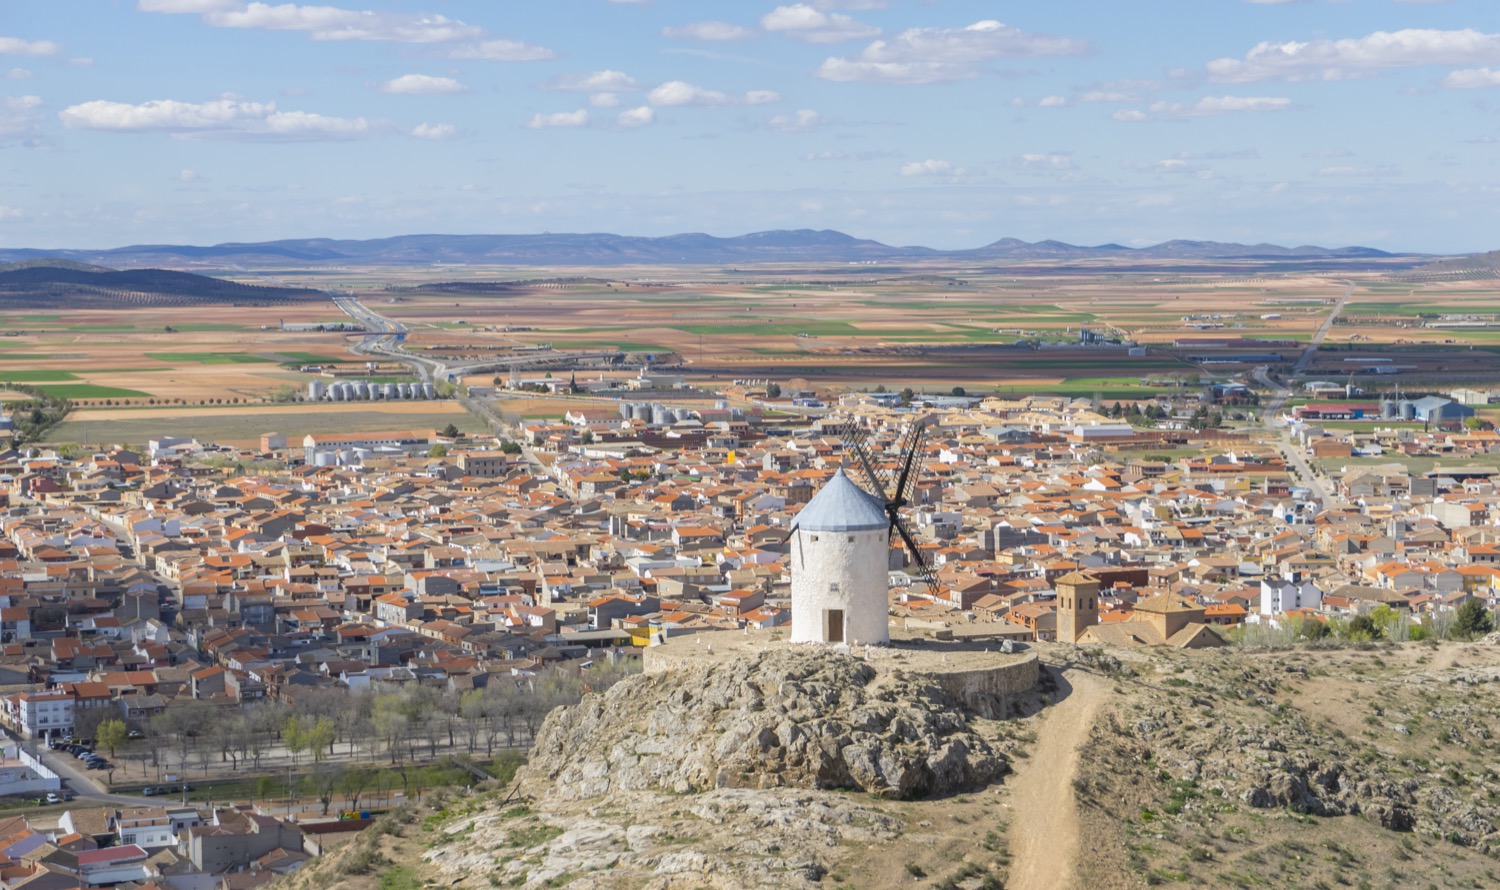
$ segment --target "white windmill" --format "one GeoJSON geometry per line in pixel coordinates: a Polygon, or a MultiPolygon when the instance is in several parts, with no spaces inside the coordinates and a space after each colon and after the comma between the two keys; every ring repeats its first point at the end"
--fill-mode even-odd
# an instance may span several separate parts
{"type": "Polygon", "coordinates": [[[898,513],[908,503],[916,482],[913,467],[924,424],[919,420],[907,431],[897,469],[883,477],[874,469],[860,442],[846,437],[845,450],[853,453],[878,496],[859,486],[840,468],[795,517],[790,530],[792,642],[883,644],[889,642],[888,564],[891,534],[899,534],[923,577],[935,588],[935,579],[898,513]]]}

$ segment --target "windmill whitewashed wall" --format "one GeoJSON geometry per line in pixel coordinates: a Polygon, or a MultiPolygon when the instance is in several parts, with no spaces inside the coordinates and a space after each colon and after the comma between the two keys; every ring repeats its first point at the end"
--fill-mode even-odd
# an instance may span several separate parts
{"type": "Polygon", "coordinates": [[[799,513],[792,524],[791,559],[792,642],[880,644],[889,642],[888,562],[890,523],[883,501],[860,488],[839,470],[799,513]]]}

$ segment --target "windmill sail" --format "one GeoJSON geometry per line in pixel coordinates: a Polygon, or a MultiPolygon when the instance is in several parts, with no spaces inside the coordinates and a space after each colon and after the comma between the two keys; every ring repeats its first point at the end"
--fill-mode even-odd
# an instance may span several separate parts
{"type": "Polygon", "coordinates": [[[852,452],[856,465],[866,477],[873,493],[882,499],[888,520],[890,535],[901,539],[922,580],[934,594],[939,590],[938,578],[927,562],[900,512],[915,496],[917,475],[921,472],[917,462],[917,453],[921,446],[927,417],[914,420],[899,440],[899,458],[894,468],[874,465],[865,446],[869,432],[851,421],[840,429],[846,452],[852,452]]]}

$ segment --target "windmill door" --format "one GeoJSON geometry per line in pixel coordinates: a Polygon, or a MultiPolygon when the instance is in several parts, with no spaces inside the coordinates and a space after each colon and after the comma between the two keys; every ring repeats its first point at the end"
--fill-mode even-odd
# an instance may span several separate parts
{"type": "Polygon", "coordinates": [[[826,611],[826,626],[827,630],[826,639],[828,643],[841,643],[845,641],[845,615],[843,609],[831,609],[826,611]]]}

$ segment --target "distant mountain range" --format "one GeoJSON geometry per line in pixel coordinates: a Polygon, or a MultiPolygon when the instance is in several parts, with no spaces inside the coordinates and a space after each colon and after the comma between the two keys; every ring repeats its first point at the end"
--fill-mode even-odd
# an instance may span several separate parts
{"type": "Polygon", "coordinates": [[[466,235],[410,235],[368,240],[307,239],[205,246],[138,245],[105,250],[0,249],[0,262],[54,258],[113,267],[182,266],[244,267],[390,264],[407,266],[450,264],[545,266],[566,265],[608,266],[612,265],[905,262],[938,259],[971,262],[1098,260],[1145,261],[1181,260],[1306,261],[1381,259],[1396,255],[1366,247],[1334,248],[1176,240],[1141,249],[1112,244],[1081,246],[1051,240],[1028,242],[1008,237],[976,249],[944,251],[918,246],[892,246],[830,230],[772,230],[727,238],[695,233],[653,238],[604,234],[466,235]]]}

